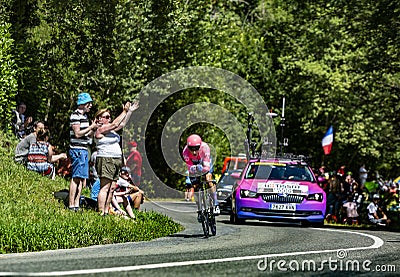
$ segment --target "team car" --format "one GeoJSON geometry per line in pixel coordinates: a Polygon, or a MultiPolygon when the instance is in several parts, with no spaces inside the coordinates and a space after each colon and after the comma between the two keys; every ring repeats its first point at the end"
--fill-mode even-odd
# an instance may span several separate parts
{"type": "Polygon", "coordinates": [[[236,179],[232,177],[232,174],[238,173],[239,175],[242,170],[240,169],[238,170],[226,170],[223,174],[221,178],[219,180],[216,186],[217,197],[221,214],[224,214],[229,215],[231,212],[231,198],[233,186],[236,180],[236,179]]]}
{"type": "Polygon", "coordinates": [[[251,159],[247,164],[241,174],[233,174],[232,176],[237,178],[233,188],[232,196],[230,221],[233,223],[244,223],[246,219],[251,219],[271,221],[282,221],[299,222],[305,225],[323,226],[326,209],[326,194],[318,184],[312,170],[304,160],[300,159],[277,159],[251,159]]]}

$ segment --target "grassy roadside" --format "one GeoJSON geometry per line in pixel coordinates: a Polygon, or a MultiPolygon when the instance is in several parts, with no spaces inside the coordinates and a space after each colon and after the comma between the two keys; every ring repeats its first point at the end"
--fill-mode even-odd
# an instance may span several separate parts
{"type": "Polygon", "coordinates": [[[183,227],[176,223],[166,216],[153,212],[137,212],[137,218],[136,222],[115,216],[101,217],[93,210],[86,210],[82,212],[71,212],[64,208],[64,204],[54,198],[52,193],[69,187],[69,182],[62,178],[58,177],[53,181],[27,170],[22,166],[15,163],[12,158],[16,143],[14,140],[0,135],[0,250],[0,254],[84,247],[94,245],[140,241],[146,241],[161,237],[180,231],[183,227]]]}

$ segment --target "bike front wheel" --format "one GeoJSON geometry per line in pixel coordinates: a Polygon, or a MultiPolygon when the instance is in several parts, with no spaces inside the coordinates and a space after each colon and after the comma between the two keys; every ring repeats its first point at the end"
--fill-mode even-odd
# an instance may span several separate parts
{"type": "Polygon", "coordinates": [[[204,234],[204,235],[207,239],[209,236],[209,219],[206,213],[204,212],[202,212],[201,215],[201,221],[204,234]]]}

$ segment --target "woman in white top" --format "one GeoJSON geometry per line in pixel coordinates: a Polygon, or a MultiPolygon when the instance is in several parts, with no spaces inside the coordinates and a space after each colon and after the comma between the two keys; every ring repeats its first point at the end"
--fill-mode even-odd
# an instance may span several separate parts
{"type": "Polygon", "coordinates": [[[138,102],[131,103],[127,102],[124,106],[121,114],[111,122],[111,114],[108,109],[101,109],[96,113],[95,118],[98,127],[95,133],[95,138],[97,150],[96,165],[96,169],[100,182],[100,190],[98,196],[98,208],[100,212],[100,215],[104,215],[108,214],[110,205],[119,175],[119,171],[123,163],[122,156],[122,151],[120,145],[120,135],[116,132],[123,128],[129,120],[132,113],[135,110],[139,107],[138,102]]]}

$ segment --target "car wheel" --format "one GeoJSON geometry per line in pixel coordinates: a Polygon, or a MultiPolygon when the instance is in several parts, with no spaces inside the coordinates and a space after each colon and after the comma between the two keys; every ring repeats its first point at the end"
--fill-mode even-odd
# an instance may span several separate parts
{"type": "Polygon", "coordinates": [[[321,220],[323,221],[312,223],[311,226],[314,227],[323,227],[324,225],[324,220],[321,220]]]}
{"type": "Polygon", "coordinates": [[[230,214],[230,222],[231,224],[235,224],[235,216],[232,211],[230,214]]]}
{"type": "Polygon", "coordinates": [[[230,221],[233,225],[234,224],[240,225],[245,223],[245,219],[239,218],[238,218],[236,214],[232,213],[231,213],[230,217],[230,221]]]}
{"type": "Polygon", "coordinates": [[[301,222],[301,225],[304,227],[323,227],[324,225],[324,219],[323,221],[317,222],[311,222],[305,221],[301,222]]]}
{"type": "Polygon", "coordinates": [[[306,221],[301,221],[301,226],[304,227],[310,227],[311,226],[310,222],[306,221]]]}

